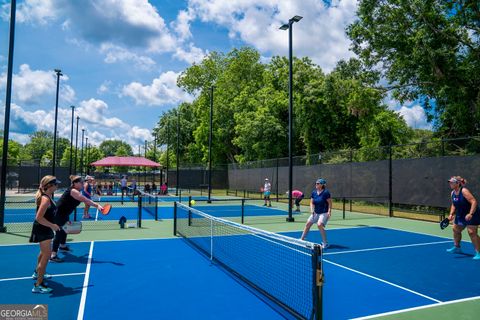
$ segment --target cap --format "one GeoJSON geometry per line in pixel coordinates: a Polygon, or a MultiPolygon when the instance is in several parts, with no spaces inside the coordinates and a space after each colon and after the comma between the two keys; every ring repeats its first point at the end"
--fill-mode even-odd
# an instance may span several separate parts
{"type": "Polygon", "coordinates": [[[57,185],[61,183],[61,181],[54,177],[54,178],[47,182],[49,183],[46,184],[55,184],[57,185]]]}
{"type": "Polygon", "coordinates": [[[326,185],[326,183],[327,183],[325,179],[321,178],[320,178],[316,180],[316,184],[326,185]]]}
{"type": "Polygon", "coordinates": [[[448,181],[448,182],[459,183],[460,181],[454,177],[451,177],[448,181]]]}
{"type": "Polygon", "coordinates": [[[267,178],[265,178],[265,181],[270,180],[267,178]]]}
{"type": "Polygon", "coordinates": [[[73,176],[71,176],[70,179],[72,184],[78,182],[82,182],[83,180],[81,176],[75,175],[73,176]]]}

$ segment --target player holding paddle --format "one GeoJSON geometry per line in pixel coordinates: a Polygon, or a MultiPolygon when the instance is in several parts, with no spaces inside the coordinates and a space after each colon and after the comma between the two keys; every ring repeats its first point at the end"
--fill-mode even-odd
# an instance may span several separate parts
{"type": "Polygon", "coordinates": [[[48,287],[43,280],[52,276],[46,274],[46,269],[51,249],[51,239],[54,238],[54,231],[58,231],[60,227],[54,223],[54,217],[56,206],[52,198],[55,190],[60,182],[53,176],[47,175],[41,179],[39,188],[35,196],[35,202],[37,207],[36,211],[35,220],[33,224],[30,240],[28,241],[35,243],[39,243],[40,248],[40,252],[37,259],[37,264],[32,278],[37,281],[32,289],[32,293],[50,293],[53,289],[48,287]]]}
{"type": "Polygon", "coordinates": [[[475,260],[480,260],[480,238],[478,235],[478,227],[480,223],[480,210],[477,205],[477,201],[469,190],[464,187],[467,181],[463,178],[459,176],[454,176],[448,180],[450,187],[452,190],[451,195],[452,203],[448,219],[452,221],[455,214],[455,219],[453,225],[453,232],[454,246],[446,251],[452,253],[461,253],[460,245],[462,236],[462,231],[466,228],[476,252],[475,256],[472,258],[475,260]]]}
{"type": "MultiPolygon", "coordinates": [[[[53,221],[58,225],[62,227],[69,221],[69,216],[82,201],[85,205],[94,206],[103,212],[103,207],[99,204],[89,199],[81,194],[81,191],[83,187],[83,181],[81,177],[76,175],[71,175],[70,178],[71,182],[71,186],[66,189],[57,203],[57,210],[53,221]]],[[[57,253],[59,249],[63,251],[67,251],[71,250],[66,245],[66,240],[67,236],[65,230],[61,229],[55,233],[55,236],[53,241],[52,250],[50,261],[60,262],[64,261],[58,257],[57,253]]]]}

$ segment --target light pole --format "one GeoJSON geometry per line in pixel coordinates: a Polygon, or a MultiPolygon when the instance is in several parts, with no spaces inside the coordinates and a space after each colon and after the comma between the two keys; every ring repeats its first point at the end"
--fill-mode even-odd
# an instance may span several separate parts
{"type": "Polygon", "coordinates": [[[84,171],[84,167],[83,163],[84,163],[83,159],[84,153],[84,136],[85,130],[86,129],[82,128],[82,135],[81,150],[80,165],[81,175],[83,176],[84,171]]]}
{"type": "Polygon", "coordinates": [[[75,174],[77,174],[77,162],[78,144],[78,135],[79,121],[80,117],[78,116],[77,115],[76,122],[76,134],[75,149],[75,153],[74,170],[75,174]]]}
{"type": "Polygon", "coordinates": [[[213,121],[213,102],[214,86],[211,86],[210,99],[210,120],[209,141],[209,156],[208,160],[209,164],[208,175],[208,203],[211,203],[211,193],[212,185],[211,187],[212,169],[212,141],[213,121]]]}
{"type": "Polygon", "coordinates": [[[53,176],[55,176],[56,162],[56,157],[57,149],[56,151],[57,143],[57,129],[58,109],[59,88],[59,81],[60,77],[64,74],[62,74],[60,69],[56,69],[54,70],[57,76],[56,93],[55,115],[54,126],[54,131],[53,152],[52,173],[53,176]]]}
{"type": "Polygon", "coordinates": [[[167,118],[167,130],[166,128],[167,134],[166,132],[167,140],[167,148],[166,153],[167,151],[166,158],[166,169],[165,178],[165,182],[167,185],[168,187],[169,180],[168,180],[169,162],[169,126],[170,120],[171,119],[167,118]]]}
{"type": "Polygon", "coordinates": [[[0,232],[6,232],[6,228],[4,225],[4,221],[5,213],[4,215],[6,196],[6,184],[8,149],[9,130],[11,99],[12,77],[13,65],[14,43],[15,16],[16,12],[16,0],[11,0],[10,13],[10,23],[9,46],[7,73],[6,94],[5,104],[4,121],[3,144],[3,150],[1,163],[0,184],[0,232]]]}
{"type": "Polygon", "coordinates": [[[292,81],[293,83],[292,70],[293,59],[292,54],[292,43],[293,23],[298,22],[303,18],[297,15],[289,19],[288,24],[285,24],[280,27],[281,30],[289,30],[289,94],[289,153],[289,176],[288,215],[286,219],[287,222],[294,222],[294,219],[292,215],[292,190],[293,168],[293,155],[292,157],[293,149],[293,88],[292,81]]]}
{"type": "Polygon", "coordinates": [[[72,170],[73,152],[73,139],[74,121],[74,112],[75,106],[71,106],[72,111],[71,126],[71,131],[70,148],[70,157],[69,172],[70,176],[72,174],[72,170]]]}
{"type": "Polygon", "coordinates": [[[85,165],[86,169],[85,170],[87,175],[89,175],[89,169],[88,164],[89,160],[88,145],[88,137],[86,137],[85,140],[86,140],[85,145],[85,165]]]}

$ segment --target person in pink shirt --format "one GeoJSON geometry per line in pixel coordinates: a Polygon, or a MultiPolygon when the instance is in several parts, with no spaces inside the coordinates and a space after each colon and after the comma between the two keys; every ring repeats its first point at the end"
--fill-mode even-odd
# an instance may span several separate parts
{"type": "MultiPolygon", "coordinates": [[[[296,212],[300,212],[300,206],[301,200],[305,199],[304,198],[304,193],[298,190],[293,190],[292,193],[292,202],[293,200],[296,207],[295,213],[296,212]]],[[[286,191],[287,197],[289,192],[287,191],[287,193],[286,191]]],[[[293,207],[293,204],[292,205],[293,207]]]]}

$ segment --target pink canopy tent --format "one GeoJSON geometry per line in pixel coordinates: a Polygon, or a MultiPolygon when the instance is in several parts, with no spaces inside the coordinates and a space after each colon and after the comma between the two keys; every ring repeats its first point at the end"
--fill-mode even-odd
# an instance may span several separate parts
{"type": "Polygon", "coordinates": [[[143,157],[128,157],[110,156],[92,163],[90,164],[95,167],[104,166],[132,166],[153,167],[160,167],[163,165],[150,160],[143,157]]]}

